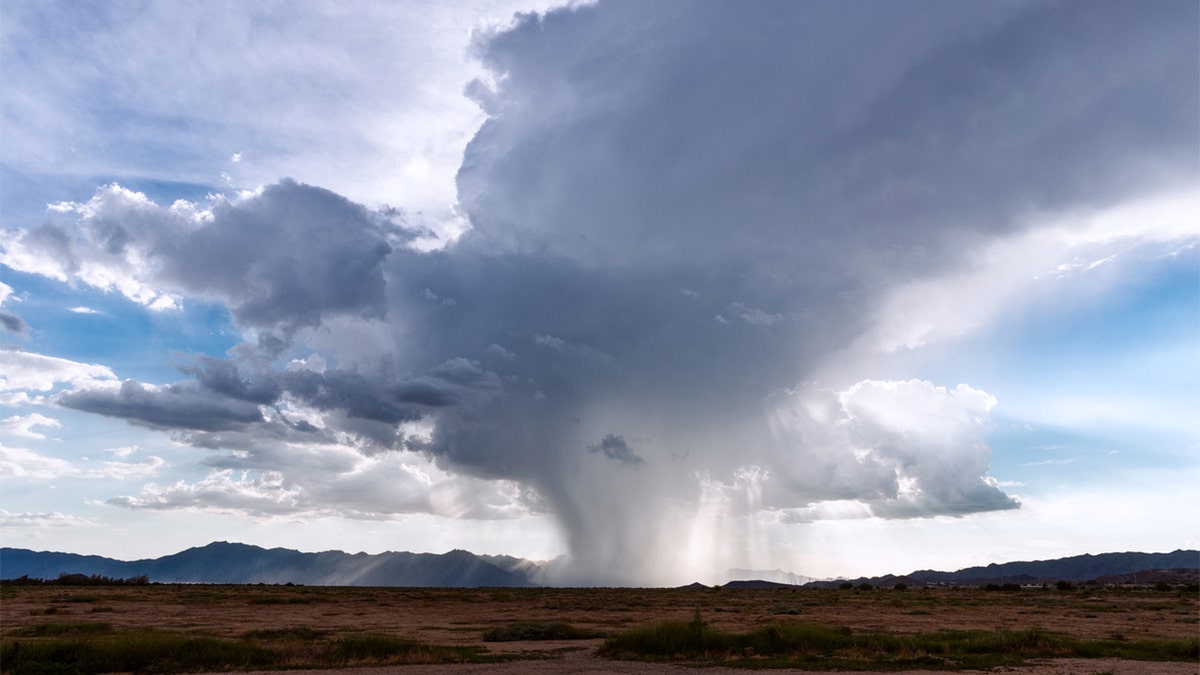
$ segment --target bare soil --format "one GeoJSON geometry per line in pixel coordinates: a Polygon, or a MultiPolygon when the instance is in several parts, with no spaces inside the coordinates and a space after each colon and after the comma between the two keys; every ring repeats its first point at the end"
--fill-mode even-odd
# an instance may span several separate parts
{"type": "MultiPolygon", "coordinates": [[[[793,620],[900,634],[942,630],[1018,630],[1036,628],[1092,639],[1141,639],[1196,636],[1200,630],[1200,599],[1196,594],[1138,589],[1110,589],[991,591],[976,589],[841,590],[601,589],[442,589],[184,585],[120,587],[5,586],[0,597],[0,634],[11,635],[28,626],[47,623],[103,621],[118,629],[143,627],[235,638],[255,630],[306,627],[334,633],[372,631],[414,638],[431,644],[478,647],[489,652],[529,657],[507,663],[392,667],[343,670],[360,675],[399,673],[630,673],[689,672],[694,669],[681,665],[610,661],[594,655],[603,640],[483,642],[483,632],[520,621],[559,621],[608,633],[663,619],[692,619],[697,611],[712,627],[741,632],[766,624],[793,620]]],[[[1006,671],[1044,675],[1055,673],[1200,673],[1200,664],[1094,660],[1058,660],[1006,671]]],[[[694,668],[709,675],[747,671],[717,667],[694,668]]]]}

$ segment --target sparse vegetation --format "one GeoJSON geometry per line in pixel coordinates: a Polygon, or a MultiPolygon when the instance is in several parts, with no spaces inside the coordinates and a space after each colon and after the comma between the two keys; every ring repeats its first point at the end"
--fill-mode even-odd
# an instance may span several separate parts
{"type": "Polygon", "coordinates": [[[924,667],[971,669],[1018,665],[1029,659],[1065,657],[1171,661],[1194,660],[1200,656],[1200,638],[1181,638],[1170,640],[1089,640],[1033,629],[1010,631],[965,631],[949,630],[903,635],[875,632],[855,632],[848,628],[808,623],[777,623],[740,633],[715,630],[697,616],[691,621],[664,621],[630,629],[608,638],[600,653],[613,658],[700,661],[769,661],[758,665],[787,665],[821,669],[843,669],[866,665],[891,668],[924,667]]]}
{"type": "MultiPolygon", "coordinates": [[[[591,649],[593,644],[537,644],[541,641],[606,638],[602,654],[613,658],[714,663],[747,667],[870,670],[992,668],[1032,658],[1069,657],[1196,661],[1200,596],[1180,588],[1079,586],[1064,594],[1054,588],[1024,588],[1019,592],[990,592],[983,588],[909,588],[897,594],[892,583],[861,593],[855,580],[849,589],[623,589],[597,588],[483,589],[282,587],[153,584],[134,588],[46,585],[0,586],[1,673],[181,672],[331,668],[396,664],[561,658],[565,649],[591,649]],[[502,646],[500,641],[526,641],[502,646]]],[[[1111,666],[1098,661],[1090,672],[1111,666]]]]}
{"type": "Polygon", "coordinates": [[[488,642],[497,642],[535,640],[567,640],[590,639],[604,636],[599,632],[594,630],[581,628],[561,621],[534,622],[528,621],[522,621],[488,630],[483,635],[483,641],[488,642]]]}
{"type": "Polygon", "coordinates": [[[27,575],[11,579],[2,580],[2,584],[8,586],[38,586],[49,585],[72,586],[144,586],[150,583],[148,577],[144,575],[126,578],[116,578],[95,574],[89,576],[81,574],[61,574],[57,579],[50,579],[32,578],[27,575]]]}
{"type": "Polygon", "coordinates": [[[111,628],[81,631],[62,628],[60,624],[45,624],[35,640],[6,639],[0,649],[0,659],[4,673],[40,675],[123,672],[180,673],[184,672],[292,668],[332,668],[419,663],[454,663],[488,660],[473,648],[430,645],[406,638],[376,633],[351,634],[328,639],[320,632],[303,629],[250,632],[240,639],[185,635],[149,629],[114,632],[111,628]]]}

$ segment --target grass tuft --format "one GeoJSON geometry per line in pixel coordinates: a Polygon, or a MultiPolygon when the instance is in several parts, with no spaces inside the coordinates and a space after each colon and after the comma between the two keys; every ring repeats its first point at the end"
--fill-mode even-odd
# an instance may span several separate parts
{"type": "Polygon", "coordinates": [[[4,672],[16,675],[52,675],[72,673],[145,672],[174,673],[207,670],[234,670],[269,667],[276,661],[274,652],[244,643],[208,637],[195,637],[145,630],[102,635],[79,636],[32,640],[5,640],[0,650],[0,659],[4,672]]]}
{"type": "Polygon", "coordinates": [[[110,629],[74,632],[43,628],[34,639],[5,639],[0,647],[0,662],[6,675],[88,675],[117,672],[134,673],[185,673],[297,668],[319,669],[416,663],[456,663],[488,660],[472,648],[438,646],[390,635],[369,633],[346,635],[333,639],[325,639],[326,634],[308,629],[289,629],[252,631],[239,640],[184,635],[157,630],[115,631],[110,629]]]}
{"type": "Polygon", "coordinates": [[[90,635],[113,632],[113,628],[111,624],[104,622],[76,622],[72,623],[46,623],[27,626],[13,631],[12,635],[19,637],[56,637],[90,635]]]}
{"type": "Polygon", "coordinates": [[[522,621],[489,630],[483,634],[483,641],[488,642],[495,642],[537,640],[573,640],[603,637],[602,633],[594,630],[577,627],[564,622],[534,622],[522,621]]]}
{"type": "Polygon", "coordinates": [[[1200,657],[1200,637],[1138,641],[1120,640],[1086,640],[1035,629],[1016,631],[942,631],[904,635],[872,632],[856,633],[847,628],[805,623],[776,623],[743,633],[718,631],[697,618],[691,621],[664,621],[634,628],[609,637],[599,653],[610,658],[625,659],[711,661],[756,659],[760,665],[801,665],[812,668],[844,668],[853,666],[912,667],[988,668],[1018,665],[1029,659],[1062,657],[1170,661],[1189,661],[1200,657]]]}

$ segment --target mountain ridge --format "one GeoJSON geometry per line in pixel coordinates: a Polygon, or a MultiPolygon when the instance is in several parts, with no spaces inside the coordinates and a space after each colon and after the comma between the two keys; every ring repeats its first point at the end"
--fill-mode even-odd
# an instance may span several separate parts
{"type": "Polygon", "coordinates": [[[442,554],[399,552],[374,554],[327,551],[311,553],[282,548],[267,549],[253,545],[225,542],[214,542],[158,558],[122,561],[96,556],[6,548],[0,549],[0,578],[14,578],[24,576],[52,579],[64,574],[98,575],[116,578],[146,576],[150,581],[168,583],[217,583],[240,584],[267,583],[339,586],[511,587],[535,586],[527,575],[504,569],[470,552],[456,549],[442,554]]]}
{"type": "MultiPolygon", "coordinates": [[[[306,552],[220,541],[157,558],[122,561],[100,556],[0,547],[0,579],[23,577],[54,579],[67,574],[121,578],[145,577],[159,583],[292,584],[325,586],[528,587],[546,585],[546,564],[504,555],[479,555],[458,548],[444,553],[389,552],[373,554],[337,551],[306,552]]],[[[1121,552],[1079,555],[1047,560],[995,563],[948,572],[931,570],[853,579],[815,580],[778,569],[765,574],[771,579],[749,578],[755,571],[730,569],[727,587],[835,587],[845,583],[883,585],[955,585],[968,586],[1002,583],[1032,584],[1058,581],[1081,582],[1102,578],[1119,579],[1155,570],[1183,570],[1193,576],[1200,573],[1200,551],[1181,549],[1167,553],[1121,552]],[[808,583],[786,583],[794,580],[808,583]]]]}

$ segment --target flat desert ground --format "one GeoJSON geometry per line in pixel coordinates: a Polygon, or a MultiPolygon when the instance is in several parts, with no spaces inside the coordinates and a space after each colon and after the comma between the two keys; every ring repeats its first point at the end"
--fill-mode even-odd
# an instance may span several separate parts
{"type": "MultiPolygon", "coordinates": [[[[595,654],[604,639],[484,642],[484,632],[519,622],[562,622],[607,634],[656,621],[701,619],[717,629],[742,632],[773,623],[800,621],[848,628],[855,632],[918,633],[949,629],[995,631],[1037,628],[1087,639],[1130,640],[1195,637],[1200,633],[1200,597],[1191,592],[1144,589],[1107,589],[988,591],[982,589],[830,590],[804,589],[606,589],[602,588],[460,589],[186,585],[111,586],[46,586],[5,586],[0,597],[0,633],[11,637],[43,623],[104,622],[116,629],[147,628],[186,634],[238,638],[250,632],[308,628],[333,635],[368,631],[401,636],[436,645],[465,646],[521,658],[498,663],[415,665],[344,669],[340,673],[379,675],[387,673],[665,673],[702,672],[712,675],[747,671],[739,668],[608,660],[595,654]]],[[[1200,663],[1100,659],[1060,659],[1001,669],[1013,673],[1164,673],[1200,673],[1200,663]]]]}

